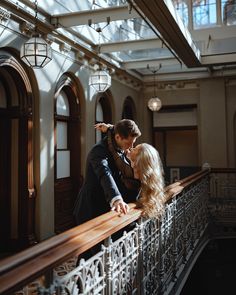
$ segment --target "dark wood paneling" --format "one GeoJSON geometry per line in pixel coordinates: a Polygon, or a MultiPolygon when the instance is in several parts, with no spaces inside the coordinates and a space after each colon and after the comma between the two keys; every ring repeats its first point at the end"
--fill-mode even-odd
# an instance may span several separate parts
{"type": "Polygon", "coordinates": [[[4,251],[9,250],[11,228],[10,223],[10,210],[11,188],[10,182],[11,176],[11,169],[10,171],[11,163],[11,152],[9,148],[11,146],[10,141],[11,137],[10,136],[10,120],[5,118],[0,118],[0,251],[4,251]]]}

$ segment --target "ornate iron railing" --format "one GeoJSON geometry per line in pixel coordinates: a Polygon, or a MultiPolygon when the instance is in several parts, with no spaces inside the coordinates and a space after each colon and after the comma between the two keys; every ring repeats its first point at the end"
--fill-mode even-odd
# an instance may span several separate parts
{"type": "Polygon", "coordinates": [[[104,294],[108,295],[123,294],[175,294],[184,282],[186,274],[204,245],[210,238],[209,223],[213,216],[208,214],[209,202],[209,171],[201,171],[183,180],[169,186],[166,191],[169,198],[166,204],[166,209],[163,218],[159,221],[151,219],[145,220],[140,217],[141,211],[135,208],[135,204],[130,205],[131,211],[126,215],[120,216],[114,212],[110,212],[62,234],[52,238],[21,253],[0,262],[0,293],[11,294],[17,290],[22,289],[17,294],[28,294],[29,288],[33,289],[36,294],[104,294]],[[82,259],[76,267],[76,256],[82,253],[104,239],[104,244],[98,253],[86,261],[82,259]],[[113,242],[110,235],[135,222],[133,229],[125,233],[118,239],[113,242]],[[34,284],[29,285],[34,280],[34,284]]]}
{"type": "Polygon", "coordinates": [[[218,238],[227,236],[232,237],[236,236],[236,173],[236,169],[212,169],[210,176],[210,195],[208,204],[209,208],[209,214],[211,221],[212,226],[211,229],[211,235],[218,238]]]}

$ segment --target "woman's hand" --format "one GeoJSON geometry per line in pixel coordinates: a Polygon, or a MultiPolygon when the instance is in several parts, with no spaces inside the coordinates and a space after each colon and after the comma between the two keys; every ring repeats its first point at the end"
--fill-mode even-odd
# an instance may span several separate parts
{"type": "Polygon", "coordinates": [[[100,131],[104,133],[106,133],[108,129],[109,128],[114,126],[111,124],[102,123],[98,123],[94,125],[95,129],[100,131]]]}

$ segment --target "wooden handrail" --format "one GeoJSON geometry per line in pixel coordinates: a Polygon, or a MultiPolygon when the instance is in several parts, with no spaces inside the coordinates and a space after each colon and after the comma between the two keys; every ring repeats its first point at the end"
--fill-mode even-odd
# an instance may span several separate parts
{"type": "Polygon", "coordinates": [[[58,265],[67,259],[74,255],[78,255],[84,252],[111,235],[136,220],[141,216],[142,211],[136,208],[136,204],[130,204],[130,209],[129,213],[125,215],[121,215],[115,212],[111,211],[85,223],[40,243],[34,246],[8,258],[3,259],[0,263],[0,294],[8,294],[27,284],[28,283],[44,274],[48,270],[58,265]]]}
{"type": "Polygon", "coordinates": [[[213,173],[236,173],[236,169],[234,168],[212,168],[211,171],[213,173]]]}
{"type": "Polygon", "coordinates": [[[166,187],[165,192],[166,190],[166,202],[167,202],[175,196],[182,192],[182,190],[186,188],[192,184],[193,183],[199,180],[205,176],[210,173],[210,170],[201,170],[187,177],[172,184],[166,187]]]}
{"type": "MultiPolygon", "coordinates": [[[[137,208],[135,203],[129,204],[130,210],[126,215],[111,211],[85,223],[44,241],[36,245],[10,257],[4,259],[0,261],[0,294],[9,294],[14,291],[16,291],[30,282],[44,274],[48,271],[74,255],[78,255],[84,252],[134,221],[138,220],[142,214],[142,210],[137,208]]],[[[168,196],[168,200],[182,191],[183,189],[207,174],[210,172],[205,170],[194,174],[178,182],[172,184],[166,187],[166,193],[168,196]]]]}

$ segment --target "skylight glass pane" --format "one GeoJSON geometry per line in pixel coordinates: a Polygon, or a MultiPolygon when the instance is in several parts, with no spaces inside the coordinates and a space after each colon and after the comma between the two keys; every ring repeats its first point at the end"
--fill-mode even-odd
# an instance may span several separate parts
{"type": "Polygon", "coordinates": [[[137,50],[133,50],[120,52],[116,53],[116,56],[120,58],[121,60],[126,61],[141,59],[151,59],[166,58],[173,57],[173,55],[171,55],[169,50],[167,49],[157,48],[155,49],[137,50]]]}
{"type": "Polygon", "coordinates": [[[221,12],[222,10],[222,22],[226,25],[235,25],[236,23],[236,5],[235,1],[230,0],[222,0],[221,3],[222,7],[221,12]]]}
{"type": "MultiPolygon", "coordinates": [[[[70,12],[75,12],[80,11],[100,9],[103,8],[117,6],[123,6],[128,4],[126,0],[91,0],[75,1],[69,0],[71,1],[65,0],[40,0],[39,2],[38,0],[38,5],[42,8],[47,11],[51,14],[62,14],[70,12]]],[[[15,2],[20,2],[17,0],[12,0],[15,2]]]]}
{"type": "Polygon", "coordinates": [[[217,20],[216,5],[216,0],[192,0],[193,12],[193,25],[194,29],[198,29],[206,27],[210,27],[216,25],[217,20]]]}
{"type": "Polygon", "coordinates": [[[79,33],[84,35],[96,44],[102,43],[115,42],[130,40],[137,40],[147,38],[151,38],[156,37],[155,33],[153,32],[141,18],[134,18],[134,19],[114,21],[107,25],[107,23],[92,24],[91,26],[77,26],[76,28],[79,33]],[[101,33],[98,33],[96,29],[101,28],[101,33]]]}
{"type": "Polygon", "coordinates": [[[188,9],[187,0],[175,0],[173,1],[174,3],[175,9],[176,9],[183,22],[186,27],[188,27],[188,9]]]}

